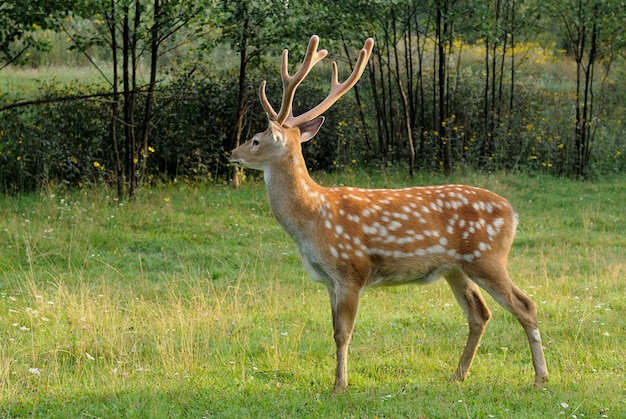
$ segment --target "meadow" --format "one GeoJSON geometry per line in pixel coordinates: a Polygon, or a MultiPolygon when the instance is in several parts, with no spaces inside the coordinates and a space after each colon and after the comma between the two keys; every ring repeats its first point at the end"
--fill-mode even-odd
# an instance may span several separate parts
{"type": "Polygon", "coordinates": [[[263,183],[250,177],[239,191],[214,183],[173,183],[140,190],[133,201],[117,201],[114,191],[98,186],[69,190],[49,188],[33,194],[0,197],[0,417],[294,417],[527,418],[531,417],[614,418],[626,416],[626,281],[626,206],[626,179],[619,176],[585,183],[545,176],[502,174],[456,174],[452,179],[422,174],[412,181],[402,175],[355,173],[313,176],[324,185],[391,187],[458,182],[488,188],[508,198],[520,213],[520,228],[508,262],[512,278],[539,305],[540,323],[550,376],[545,389],[532,388],[533,370],[524,332],[514,318],[484,293],[493,314],[469,376],[463,384],[449,382],[465,342],[468,325],[444,280],[433,285],[372,289],[364,293],[350,352],[350,387],[344,395],[331,397],[335,357],[328,297],[324,287],[309,280],[293,244],[271,216],[263,183]]]}

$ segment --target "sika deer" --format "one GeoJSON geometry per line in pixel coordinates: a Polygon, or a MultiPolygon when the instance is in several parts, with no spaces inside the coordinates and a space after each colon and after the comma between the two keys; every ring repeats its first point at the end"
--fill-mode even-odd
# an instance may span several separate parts
{"type": "Polygon", "coordinates": [[[327,50],[317,51],[319,37],[312,36],[302,65],[293,77],[288,74],[288,50],[283,51],[281,72],[283,84],[282,105],[276,113],[265,96],[265,83],[261,84],[260,99],[269,120],[269,128],[232,151],[231,162],[263,171],[271,208],[276,218],[296,243],[305,267],[313,280],[321,282],[327,287],[330,298],[337,357],[334,393],[341,393],[348,386],[347,355],[361,293],[366,287],[412,283],[428,284],[444,276],[469,322],[469,335],[453,379],[461,381],[467,374],[491,314],[480,293],[478,285],[515,316],[525,330],[530,346],[535,372],[534,384],[542,388],[548,375],[538,328],[536,304],[513,284],[507,273],[507,257],[515,235],[517,215],[507,200],[486,190],[468,186],[452,185],[390,189],[364,189],[347,187],[325,188],[315,183],[309,176],[300,146],[315,136],[325,119],[320,115],[355,84],[363,72],[373,47],[373,39],[366,40],[352,74],[341,85],[337,79],[337,67],[334,61],[330,94],[318,106],[294,118],[292,111],[292,103],[296,89],[314,65],[327,55],[327,50]]]}

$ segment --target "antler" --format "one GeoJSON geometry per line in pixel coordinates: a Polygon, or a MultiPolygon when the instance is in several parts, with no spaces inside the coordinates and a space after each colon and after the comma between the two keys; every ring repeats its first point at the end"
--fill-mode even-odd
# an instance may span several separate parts
{"type": "Polygon", "coordinates": [[[283,96],[280,111],[276,113],[266,97],[265,89],[266,81],[262,82],[259,95],[261,103],[269,118],[281,125],[287,127],[296,127],[315,118],[323,113],[329,108],[344,94],[354,86],[361,76],[372,51],[374,43],[373,38],[368,38],[360,52],[359,57],[351,75],[342,83],[338,83],[338,75],[337,64],[333,61],[333,72],[331,82],[331,89],[328,95],[322,102],[312,109],[294,118],[292,106],[296,89],[317,62],[327,56],[327,50],[316,51],[320,40],[317,35],[312,35],[303,62],[294,76],[289,76],[288,69],[288,52],[285,48],[282,55],[281,74],[283,85],[283,96]]]}

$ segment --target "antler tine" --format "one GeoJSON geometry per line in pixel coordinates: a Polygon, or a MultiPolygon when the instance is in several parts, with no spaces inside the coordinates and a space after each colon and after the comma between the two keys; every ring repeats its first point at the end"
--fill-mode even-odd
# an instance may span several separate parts
{"type": "Polygon", "coordinates": [[[282,124],[287,127],[295,127],[310,121],[324,113],[328,109],[342,96],[355,85],[360,78],[365,68],[374,46],[374,42],[372,38],[368,38],[360,51],[358,60],[352,73],[343,83],[339,83],[338,78],[338,71],[336,62],[333,61],[333,70],[331,82],[331,89],[328,95],[322,102],[312,109],[296,117],[291,116],[282,124]]]}
{"type": "Polygon", "coordinates": [[[288,70],[288,49],[283,50],[281,66],[281,75],[283,87],[283,93],[281,107],[277,114],[266,97],[265,89],[266,81],[262,82],[259,95],[263,107],[269,117],[281,125],[292,115],[292,104],[296,89],[308,74],[313,67],[329,53],[325,50],[316,51],[319,44],[319,36],[313,35],[310,39],[306,53],[302,63],[294,76],[290,76],[288,70]]]}
{"type": "Polygon", "coordinates": [[[264,80],[263,80],[260,87],[259,96],[261,103],[261,104],[267,115],[269,119],[275,120],[277,115],[277,114],[269,102],[266,95],[265,89],[266,85],[266,81],[264,80]]]}

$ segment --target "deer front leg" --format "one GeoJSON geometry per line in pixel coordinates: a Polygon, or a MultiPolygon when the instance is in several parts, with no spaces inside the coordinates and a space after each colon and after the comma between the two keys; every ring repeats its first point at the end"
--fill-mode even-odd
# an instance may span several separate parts
{"type": "Polygon", "coordinates": [[[332,311],[332,315],[334,334],[334,338],[336,345],[336,367],[335,382],[333,392],[334,396],[341,393],[348,387],[348,375],[347,368],[348,348],[352,334],[359,301],[359,292],[345,289],[333,289],[329,288],[329,293],[332,311]]]}

